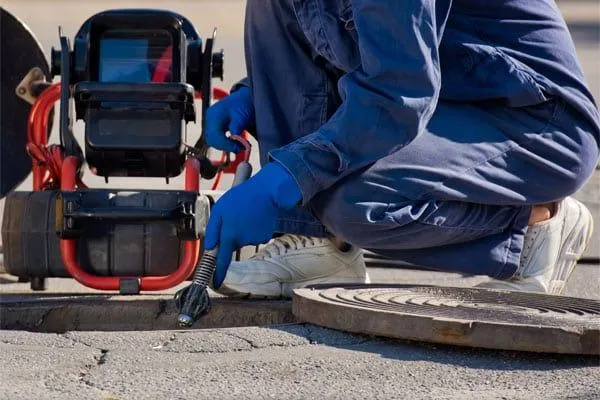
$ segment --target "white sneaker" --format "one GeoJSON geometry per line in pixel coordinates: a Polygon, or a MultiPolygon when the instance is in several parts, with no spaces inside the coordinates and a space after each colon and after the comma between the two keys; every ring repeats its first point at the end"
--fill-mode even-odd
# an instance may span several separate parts
{"type": "Polygon", "coordinates": [[[530,226],[526,233],[521,258],[521,264],[513,277],[508,281],[491,280],[478,285],[475,287],[504,290],[536,292],[559,295],[563,292],[566,283],[574,269],[578,260],[583,254],[590,240],[593,229],[593,218],[586,206],[573,198],[568,197],[557,204],[555,215],[548,220],[530,226]]]}
{"type": "Polygon", "coordinates": [[[216,291],[227,296],[269,298],[291,297],[294,289],[314,284],[335,283],[370,283],[361,249],[353,248],[347,251],[341,251],[334,246],[329,239],[287,234],[273,240],[248,260],[231,263],[223,284],[216,291]]]}

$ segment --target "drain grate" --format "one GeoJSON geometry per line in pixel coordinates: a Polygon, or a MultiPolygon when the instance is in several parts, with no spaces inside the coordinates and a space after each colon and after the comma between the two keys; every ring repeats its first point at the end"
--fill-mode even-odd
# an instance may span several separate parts
{"type": "Polygon", "coordinates": [[[295,291],[293,313],[301,320],[341,330],[399,338],[478,347],[512,350],[586,354],[600,354],[600,301],[595,300],[525,293],[494,291],[483,289],[404,285],[365,285],[345,286],[321,285],[295,291]]]}

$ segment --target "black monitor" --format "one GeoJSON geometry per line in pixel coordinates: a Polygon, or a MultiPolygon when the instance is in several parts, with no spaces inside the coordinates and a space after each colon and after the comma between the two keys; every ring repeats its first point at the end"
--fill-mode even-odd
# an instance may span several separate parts
{"type": "Polygon", "coordinates": [[[79,81],[75,83],[73,93],[77,118],[85,121],[86,159],[92,171],[101,176],[131,176],[172,177],[181,174],[185,160],[183,138],[187,122],[195,121],[194,96],[196,88],[186,81],[188,74],[188,51],[196,64],[201,52],[198,38],[193,35],[189,38],[184,29],[185,19],[171,12],[152,10],[117,10],[100,13],[89,19],[77,36],[74,52],[75,76],[79,81]]]}

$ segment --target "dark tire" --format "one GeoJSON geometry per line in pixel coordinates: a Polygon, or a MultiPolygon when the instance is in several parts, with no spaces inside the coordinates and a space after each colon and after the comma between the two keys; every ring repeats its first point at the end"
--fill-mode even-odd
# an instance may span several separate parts
{"type": "Polygon", "coordinates": [[[31,160],[26,151],[27,131],[28,118],[31,105],[16,95],[15,90],[17,86],[32,68],[39,67],[50,82],[51,78],[48,64],[43,51],[39,43],[27,26],[20,20],[0,6],[0,100],[3,118],[0,118],[0,178],[0,199],[19,185],[27,176],[31,170],[31,160]]]}
{"type": "MultiPolygon", "coordinates": [[[[171,223],[121,224],[97,223],[84,230],[85,237],[78,239],[78,260],[83,269],[92,274],[103,276],[153,276],[170,274],[177,269],[182,252],[182,247],[175,228],[171,223]]],[[[6,198],[2,228],[2,238],[5,268],[8,273],[20,277],[42,278],[49,277],[69,277],[62,261],[55,225],[55,204],[58,192],[54,191],[44,192],[11,192],[6,198]]],[[[172,206],[176,196],[164,191],[138,191],[117,199],[113,203],[164,208],[172,206]]],[[[99,199],[106,196],[99,191],[99,199]]]]}

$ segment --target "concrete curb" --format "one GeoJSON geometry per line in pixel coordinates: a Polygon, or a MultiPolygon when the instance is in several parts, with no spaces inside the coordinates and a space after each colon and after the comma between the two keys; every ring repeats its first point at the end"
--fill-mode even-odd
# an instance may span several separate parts
{"type": "MultiPolygon", "coordinates": [[[[69,331],[129,331],[152,330],[182,330],[177,324],[177,311],[171,296],[114,296],[92,295],[62,296],[46,296],[3,295],[0,299],[0,329],[61,333],[69,331]]],[[[281,300],[257,300],[220,298],[212,298],[212,310],[190,329],[198,329],[269,325],[296,322],[291,310],[291,301],[281,300]]]]}

